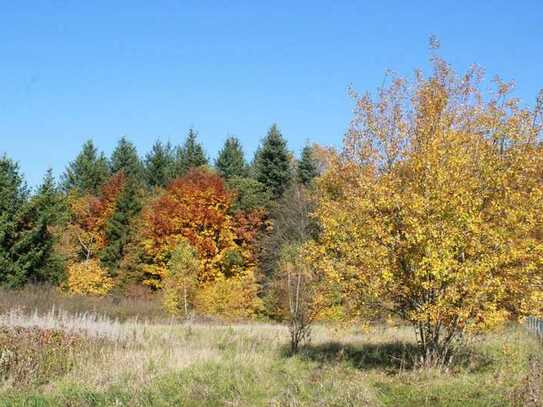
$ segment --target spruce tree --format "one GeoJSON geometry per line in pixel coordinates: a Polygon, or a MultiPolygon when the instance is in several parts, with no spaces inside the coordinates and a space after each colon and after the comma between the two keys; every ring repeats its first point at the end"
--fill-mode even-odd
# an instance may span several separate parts
{"type": "Polygon", "coordinates": [[[256,179],[264,185],[265,185],[275,199],[280,198],[291,183],[292,177],[292,172],[290,164],[290,155],[287,149],[287,143],[274,123],[270,129],[255,157],[255,165],[256,179]]]}
{"type": "Polygon", "coordinates": [[[130,242],[133,222],[140,211],[142,207],[141,190],[140,185],[135,179],[127,178],[120,194],[117,200],[115,209],[113,213],[106,223],[105,231],[107,244],[102,251],[101,256],[102,263],[110,270],[110,276],[116,276],[119,266],[124,256],[126,245],[130,242]]]}
{"type": "Polygon", "coordinates": [[[91,140],[88,140],[83,146],[81,151],[74,161],[70,162],[65,172],[63,182],[63,186],[66,192],[74,189],[82,193],[86,193],[97,194],[103,184],[108,178],[110,174],[109,162],[103,153],[99,153],[91,140]]]}
{"type": "Polygon", "coordinates": [[[245,177],[248,173],[247,165],[245,161],[244,154],[241,144],[236,137],[229,137],[226,141],[216,160],[215,165],[220,174],[226,179],[230,179],[236,177],[245,177]]]}
{"type": "MultiPolygon", "coordinates": [[[[49,196],[40,189],[38,195],[30,199],[27,187],[20,173],[18,165],[5,156],[0,159],[0,283],[12,287],[18,287],[29,281],[43,281],[48,278],[44,271],[49,267],[53,251],[53,240],[49,227],[52,221],[52,215],[53,211],[49,204],[49,196]]],[[[54,188],[54,181],[50,172],[47,181],[47,188],[54,188]]]]}
{"type": "Polygon", "coordinates": [[[18,262],[18,256],[16,248],[18,241],[19,233],[18,229],[19,225],[18,219],[20,210],[27,201],[28,195],[28,191],[21,175],[17,164],[4,155],[0,160],[0,283],[10,286],[16,286],[24,283],[26,275],[23,267],[18,262]]]}
{"type": "Polygon", "coordinates": [[[143,165],[138,155],[135,145],[129,141],[123,136],[119,141],[111,156],[111,171],[113,175],[121,171],[124,173],[127,178],[134,180],[141,181],[143,177],[143,165]]]}
{"type": "Polygon", "coordinates": [[[58,238],[53,231],[63,222],[66,212],[62,193],[58,190],[51,168],[46,173],[42,183],[38,188],[35,194],[26,205],[24,205],[19,215],[19,221],[22,225],[18,245],[21,249],[21,255],[20,262],[27,265],[26,280],[32,282],[49,282],[55,284],[60,283],[64,277],[64,266],[62,257],[55,253],[54,246],[58,238]]]}
{"type": "Polygon", "coordinates": [[[298,163],[297,170],[297,174],[298,182],[305,186],[307,186],[311,183],[314,178],[318,176],[318,172],[317,163],[314,159],[312,155],[312,148],[307,144],[302,151],[301,157],[298,163]]]}
{"type": "Polygon", "coordinates": [[[175,171],[175,176],[178,177],[185,175],[189,169],[202,166],[208,164],[208,159],[201,144],[197,140],[197,132],[191,128],[183,145],[183,146],[177,148],[175,171]]]}
{"type": "Polygon", "coordinates": [[[173,177],[174,157],[170,143],[163,144],[162,142],[156,141],[153,146],[151,151],[146,155],[145,164],[145,174],[148,186],[151,187],[166,187],[173,177]]]}
{"type": "Polygon", "coordinates": [[[253,178],[247,177],[232,177],[227,182],[228,189],[235,191],[235,199],[232,205],[232,212],[241,211],[247,212],[259,209],[268,209],[272,200],[271,194],[265,187],[265,186],[253,178]]]}

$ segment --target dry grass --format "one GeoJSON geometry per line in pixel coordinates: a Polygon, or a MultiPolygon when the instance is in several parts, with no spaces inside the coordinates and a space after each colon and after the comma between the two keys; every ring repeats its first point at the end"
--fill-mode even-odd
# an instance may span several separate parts
{"type": "Polygon", "coordinates": [[[305,405],[400,406],[493,406],[524,405],[530,400],[537,400],[540,376],[534,373],[534,361],[540,353],[538,342],[520,327],[511,327],[476,340],[448,372],[415,369],[413,361],[417,358],[413,332],[409,328],[380,326],[368,332],[336,326],[316,326],[311,341],[298,356],[288,357],[288,329],[281,325],[258,323],[231,324],[184,322],[160,319],[154,321],[134,318],[120,320],[90,312],[71,313],[59,308],[29,312],[29,306],[21,307],[21,299],[17,309],[9,309],[0,314],[0,326],[62,331],[86,339],[68,368],[40,383],[31,382],[23,388],[14,388],[7,379],[0,386],[0,405],[73,405],[116,405],[137,406],[142,405],[293,406],[305,405]]]}
{"type": "Polygon", "coordinates": [[[111,319],[122,321],[134,319],[150,321],[165,320],[170,319],[162,308],[160,298],[154,296],[148,291],[135,293],[132,296],[130,291],[123,295],[112,295],[105,297],[93,297],[78,295],[69,295],[54,286],[36,286],[28,285],[23,288],[15,290],[0,288],[0,313],[16,310],[25,314],[34,313],[42,314],[49,312],[53,309],[62,310],[70,314],[106,316],[111,319]]]}

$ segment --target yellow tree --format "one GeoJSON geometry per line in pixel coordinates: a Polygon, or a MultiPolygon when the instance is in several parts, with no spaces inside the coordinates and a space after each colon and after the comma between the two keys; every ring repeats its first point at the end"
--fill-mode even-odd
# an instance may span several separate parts
{"type": "Polygon", "coordinates": [[[182,310],[185,317],[189,315],[190,308],[198,281],[198,275],[200,274],[202,266],[200,261],[197,256],[196,250],[192,247],[188,241],[183,239],[179,242],[174,250],[168,263],[168,272],[165,277],[163,283],[164,307],[173,314],[177,314],[182,310]]]}
{"type": "Polygon", "coordinates": [[[393,76],[389,86],[379,90],[377,97],[354,95],[357,103],[353,122],[345,138],[343,151],[319,182],[319,201],[316,215],[322,226],[320,240],[307,248],[308,257],[342,288],[346,304],[355,312],[369,306],[386,310],[413,324],[417,332],[425,364],[444,363],[449,360],[454,345],[464,333],[488,328],[503,321],[535,310],[537,297],[533,288],[541,283],[543,184],[542,180],[543,156],[537,142],[541,132],[541,99],[532,110],[520,107],[519,101],[510,96],[511,86],[495,79],[496,90],[487,95],[481,91],[483,76],[479,68],[473,67],[460,77],[444,60],[433,53],[431,59],[433,70],[428,78],[419,71],[412,82],[393,76]]]}

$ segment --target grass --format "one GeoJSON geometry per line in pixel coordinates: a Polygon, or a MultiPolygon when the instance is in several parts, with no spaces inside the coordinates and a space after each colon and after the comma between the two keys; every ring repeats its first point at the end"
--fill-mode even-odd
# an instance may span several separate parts
{"type": "MultiPolygon", "coordinates": [[[[59,308],[31,310],[18,304],[16,309],[5,310],[0,315],[0,351],[10,346],[11,354],[20,354],[22,363],[0,368],[0,406],[171,406],[491,406],[539,405],[541,393],[541,360],[539,343],[520,326],[509,326],[473,341],[465,352],[448,371],[415,369],[413,362],[417,352],[412,331],[406,327],[378,327],[369,332],[332,326],[316,326],[312,341],[296,356],[288,355],[288,331],[284,326],[261,323],[232,324],[186,323],[164,320],[118,319],[87,312],[71,313],[59,308]]],[[[40,305],[51,305],[43,300],[40,305]]]]}

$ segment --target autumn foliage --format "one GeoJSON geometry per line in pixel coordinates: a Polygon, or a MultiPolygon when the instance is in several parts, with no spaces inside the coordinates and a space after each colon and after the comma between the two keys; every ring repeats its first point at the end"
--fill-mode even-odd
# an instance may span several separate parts
{"type": "Polygon", "coordinates": [[[235,196],[226,188],[222,179],[217,175],[204,170],[193,170],[184,177],[174,181],[163,193],[144,210],[143,217],[142,242],[145,264],[145,284],[159,289],[168,274],[168,263],[178,244],[185,239],[195,250],[201,266],[196,277],[199,287],[196,295],[200,310],[205,312],[228,315],[232,309],[233,316],[250,315],[258,305],[257,291],[254,287],[255,275],[255,256],[252,241],[262,221],[259,213],[229,213],[235,196]],[[235,309],[242,304],[243,312],[235,309]]]}
{"type": "Polygon", "coordinates": [[[63,234],[59,250],[63,252],[68,262],[66,273],[67,277],[66,286],[70,292],[82,294],[103,295],[108,293],[113,287],[114,283],[103,268],[99,260],[100,253],[107,243],[105,231],[105,224],[115,209],[116,200],[122,189],[125,179],[123,174],[119,173],[111,178],[103,187],[100,196],[95,196],[90,194],[82,195],[75,193],[68,197],[68,205],[70,212],[70,219],[63,234]]]}
{"type": "Polygon", "coordinates": [[[522,108],[517,100],[510,96],[510,86],[497,80],[495,93],[488,95],[481,93],[482,73],[475,67],[459,77],[443,59],[433,55],[433,72],[428,78],[419,72],[413,84],[401,78],[393,78],[389,87],[380,90],[375,100],[369,94],[358,97],[355,117],[351,128],[345,139],[342,153],[319,183],[320,200],[316,213],[323,232],[318,242],[311,244],[307,251],[314,264],[327,273],[331,284],[336,284],[342,288],[345,304],[350,307],[352,317],[367,309],[377,307],[410,322],[416,328],[426,363],[445,363],[455,342],[464,333],[487,329],[508,319],[536,311],[540,305],[533,301],[536,285],[541,283],[543,186],[541,176],[543,157],[538,141],[541,131],[541,104],[533,110],[522,108]]]}

